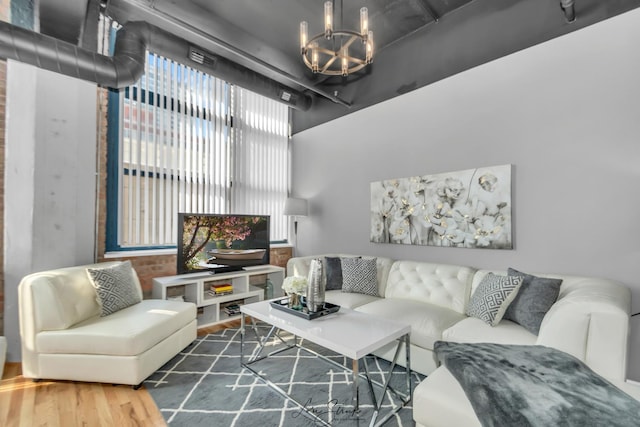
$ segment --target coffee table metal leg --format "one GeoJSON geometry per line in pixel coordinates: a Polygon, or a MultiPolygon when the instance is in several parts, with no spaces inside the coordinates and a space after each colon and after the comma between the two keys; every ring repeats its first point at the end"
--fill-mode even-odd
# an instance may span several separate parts
{"type": "Polygon", "coordinates": [[[408,398],[407,403],[412,402],[413,398],[413,392],[411,371],[410,342],[410,335],[406,334],[404,337],[405,348],[406,362],[406,371],[408,374],[406,377],[406,384],[408,391],[408,398]]]}
{"type": "Polygon", "coordinates": [[[353,392],[352,401],[354,407],[354,411],[359,411],[359,360],[352,360],[353,385],[352,392],[353,392]]]}

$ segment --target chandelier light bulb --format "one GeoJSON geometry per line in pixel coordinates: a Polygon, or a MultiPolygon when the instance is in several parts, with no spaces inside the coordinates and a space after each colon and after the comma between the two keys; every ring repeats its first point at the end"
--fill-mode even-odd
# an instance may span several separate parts
{"type": "Polygon", "coordinates": [[[344,46],[342,49],[342,66],[341,68],[343,77],[348,75],[349,63],[348,46],[344,46]]]}
{"type": "Polygon", "coordinates": [[[308,25],[307,21],[302,21],[300,24],[300,44],[301,52],[304,53],[306,46],[308,42],[308,25]]]}
{"type": "Polygon", "coordinates": [[[331,1],[326,1],[324,4],[324,19],[325,37],[329,39],[331,36],[333,29],[333,5],[331,1]]]}
{"type": "Polygon", "coordinates": [[[318,56],[319,56],[316,42],[311,45],[312,54],[311,52],[312,62],[312,72],[316,73],[319,71],[318,60],[318,56]]]}
{"type": "Polygon", "coordinates": [[[366,48],[365,59],[368,64],[372,62],[374,47],[373,32],[369,30],[367,37],[366,44],[366,48]]]}
{"type": "Polygon", "coordinates": [[[360,23],[361,35],[365,37],[366,37],[369,31],[368,20],[368,11],[367,7],[362,7],[360,10],[360,23]]]}

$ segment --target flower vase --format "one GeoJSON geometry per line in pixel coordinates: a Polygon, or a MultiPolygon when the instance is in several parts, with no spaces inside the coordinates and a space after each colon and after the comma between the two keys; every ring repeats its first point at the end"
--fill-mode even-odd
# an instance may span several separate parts
{"type": "Polygon", "coordinates": [[[289,305],[291,309],[298,310],[302,310],[303,307],[301,302],[300,295],[294,293],[289,295],[289,305]]]}

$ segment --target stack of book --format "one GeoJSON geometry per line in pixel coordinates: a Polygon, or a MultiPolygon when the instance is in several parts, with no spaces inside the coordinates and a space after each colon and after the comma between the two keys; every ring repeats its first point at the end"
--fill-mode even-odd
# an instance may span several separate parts
{"type": "Polygon", "coordinates": [[[215,284],[211,285],[211,291],[213,292],[214,296],[219,296],[223,295],[232,294],[233,292],[233,286],[229,283],[226,283],[222,284],[215,284]]]}
{"type": "Polygon", "coordinates": [[[241,313],[239,304],[234,304],[236,303],[232,304],[231,304],[224,307],[224,311],[225,311],[227,315],[231,316],[238,315],[241,313]]]}

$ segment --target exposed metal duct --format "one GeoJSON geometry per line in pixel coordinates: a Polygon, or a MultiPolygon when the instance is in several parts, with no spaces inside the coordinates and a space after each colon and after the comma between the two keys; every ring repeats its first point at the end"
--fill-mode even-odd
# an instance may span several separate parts
{"type": "Polygon", "coordinates": [[[566,20],[570,23],[575,21],[576,17],[575,12],[575,4],[574,6],[575,1],[573,0],[560,0],[561,7],[565,15],[566,20]]]}
{"type": "Polygon", "coordinates": [[[305,111],[311,107],[311,97],[295,89],[288,87],[224,58],[209,54],[213,63],[200,63],[189,58],[191,48],[186,41],[144,22],[131,22],[124,25],[117,33],[113,57],[106,56],[51,37],[0,21],[0,57],[30,64],[44,69],[117,89],[125,87],[137,81],[144,71],[147,48],[153,52],[192,66],[198,69],[262,95],[286,104],[294,108],[305,111]]]}

